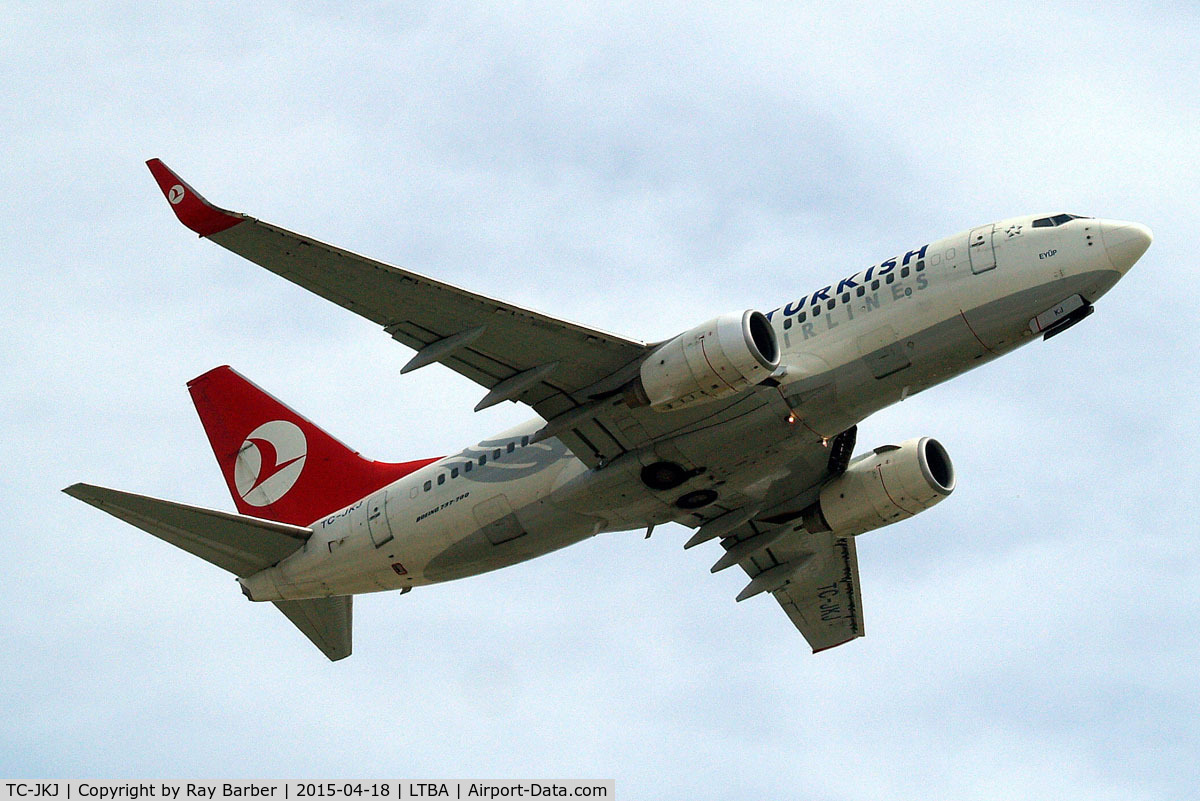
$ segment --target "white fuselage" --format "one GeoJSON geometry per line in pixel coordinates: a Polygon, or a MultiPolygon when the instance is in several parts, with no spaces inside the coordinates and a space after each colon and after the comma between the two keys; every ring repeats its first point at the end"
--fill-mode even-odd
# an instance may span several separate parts
{"type": "MultiPolygon", "coordinates": [[[[768,314],[782,350],[776,388],[755,387],[768,402],[734,421],[681,434],[670,441],[672,452],[706,469],[703,481],[726,492],[744,491],[778,476],[802,444],[835,436],[877,410],[1029,342],[1080,302],[1092,303],[1116,283],[1134,261],[1125,257],[1125,242],[1135,225],[1081,217],[1053,227],[1032,227],[1033,217],[1020,217],[977,228],[921,246],[794,300],[768,314]]],[[[629,454],[600,469],[589,469],[555,438],[531,445],[531,438],[545,423],[536,419],[431,464],[311,526],[314,534],[300,551],[242,582],[254,600],[298,599],[406,588],[476,574],[535,557],[605,531],[627,530],[675,520],[696,526],[691,513],[670,503],[675,494],[650,491],[637,476],[642,461],[629,454]]]]}

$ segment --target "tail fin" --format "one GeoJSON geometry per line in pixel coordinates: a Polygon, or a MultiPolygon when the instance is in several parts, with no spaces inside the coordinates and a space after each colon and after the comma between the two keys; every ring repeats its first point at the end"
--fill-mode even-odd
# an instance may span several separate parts
{"type": "Polygon", "coordinates": [[[305,527],[437,459],[426,459],[401,463],[386,463],[367,460],[226,366],[216,368],[190,381],[187,386],[237,508],[243,514],[305,527]]]}

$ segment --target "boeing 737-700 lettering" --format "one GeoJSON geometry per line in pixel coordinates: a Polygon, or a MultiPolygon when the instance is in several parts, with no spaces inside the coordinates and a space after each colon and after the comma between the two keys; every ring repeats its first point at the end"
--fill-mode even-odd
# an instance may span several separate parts
{"type": "Polygon", "coordinates": [[[922,244],[769,311],[739,310],[715,318],[664,342],[649,344],[566,322],[384,264],[212,205],[155,158],[149,167],[179,221],[201,236],[372,321],[415,353],[401,373],[439,362],[484,387],[477,411],[505,401],[525,402],[540,417],[448,456],[396,463],[368,461],[225,365],[195,378],[187,385],[239,513],[212,510],[85,484],[64,491],[236,575],[248,599],[272,602],[333,661],[350,655],[353,594],[414,587],[475,575],[536,557],[603,532],[645,529],[673,521],[695,529],[685,548],[719,539],[722,551],[711,570],[739,567],[749,578],[736,600],[772,595],[816,652],[864,635],[855,536],[916,515],[950,496],[957,480],[949,454],[936,440],[922,436],[853,456],[858,422],[880,409],[1037,339],[1053,337],[1081,321],[1151,245],[1151,233],[1141,224],[1067,214],[1014,217],[922,244]]]}

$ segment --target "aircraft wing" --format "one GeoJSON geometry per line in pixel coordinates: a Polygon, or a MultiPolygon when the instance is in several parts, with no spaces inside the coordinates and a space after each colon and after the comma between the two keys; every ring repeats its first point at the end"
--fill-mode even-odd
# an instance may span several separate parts
{"type": "MultiPolygon", "coordinates": [[[[300,286],[377,323],[394,338],[418,352],[402,373],[438,361],[490,390],[475,408],[479,410],[509,399],[527,403],[549,421],[594,402],[629,379],[621,369],[637,365],[651,349],[645,344],[565,321],[480,295],[328,245],[242,214],[226,211],[210,204],[156,158],[146,162],[179,220],[196,233],[300,286]]],[[[580,430],[589,447],[578,437],[566,443],[590,464],[615,456],[631,444],[615,434],[610,442],[602,432],[580,430]]]]}
{"type": "Polygon", "coordinates": [[[812,648],[814,654],[865,635],[854,537],[836,536],[830,532],[812,534],[797,526],[778,527],[751,522],[732,532],[721,544],[727,549],[723,560],[732,565],[731,555],[755,538],[771,539],[770,543],[738,561],[751,580],[737,599],[743,600],[763,592],[771,593],[812,648]]]}
{"type": "Polygon", "coordinates": [[[828,534],[829,542],[817,552],[823,556],[813,569],[774,594],[791,621],[802,633],[812,648],[814,653],[840,645],[865,635],[854,537],[838,537],[828,534]]]}
{"type": "MultiPolygon", "coordinates": [[[[691,547],[720,536],[725,552],[711,569],[714,573],[739,564],[751,580],[736,598],[741,602],[761,593],[771,593],[816,653],[864,635],[864,626],[854,537],[837,536],[830,532],[811,533],[802,526],[802,511],[817,499],[820,488],[832,475],[828,463],[838,444],[829,450],[817,447],[799,455],[786,474],[774,481],[761,498],[742,497],[736,502],[722,505],[729,510],[707,519],[685,547],[691,547]]],[[[848,431],[845,440],[847,454],[853,447],[854,434],[848,431]]]]}
{"type": "Polygon", "coordinates": [[[780,563],[799,558],[807,561],[785,585],[772,593],[791,621],[807,640],[814,653],[838,646],[865,634],[854,537],[835,536],[831,533],[805,534],[788,537],[762,555],[751,560],[743,568],[752,580],[780,563]]]}

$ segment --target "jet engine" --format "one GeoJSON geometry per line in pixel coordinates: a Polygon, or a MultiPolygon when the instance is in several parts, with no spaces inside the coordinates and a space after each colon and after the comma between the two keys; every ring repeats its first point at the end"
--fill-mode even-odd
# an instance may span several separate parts
{"type": "Polygon", "coordinates": [[[940,502],[954,490],[956,480],[954,468],[945,448],[931,437],[909,439],[899,445],[883,446],[851,462],[844,473],[831,481],[822,488],[817,502],[804,511],[803,518],[805,528],[812,532],[831,531],[839,535],[857,535],[909,518],[940,502]]]}
{"type": "Polygon", "coordinates": [[[642,364],[629,401],[631,405],[648,405],[659,411],[668,411],[701,404],[734,394],[763,381],[779,367],[780,351],[774,330],[762,312],[748,310],[723,315],[680,335],[658,347],[642,364]]]}

